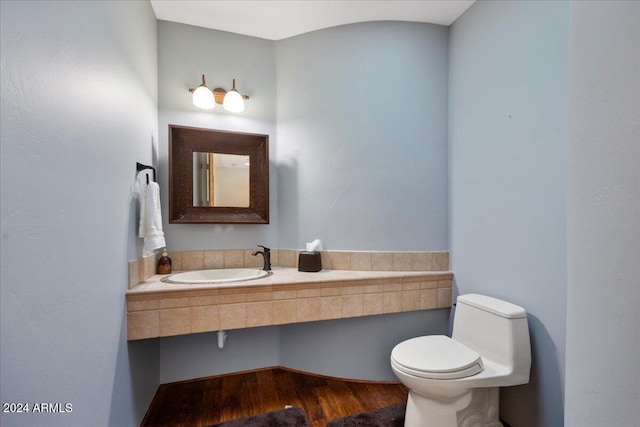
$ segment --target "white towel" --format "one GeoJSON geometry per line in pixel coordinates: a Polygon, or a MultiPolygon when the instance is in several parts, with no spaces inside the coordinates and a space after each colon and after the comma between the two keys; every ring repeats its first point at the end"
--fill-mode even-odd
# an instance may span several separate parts
{"type": "Polygon", "coordinates": [[[147,186],[145,174],[139,174],[136,184],[140,205],[140,219],[138,232],[139,238],[144,238],[143,255],[146,256],[152,254],[155,249],[164,248],[166,245],[162,224],[160,197],[158,184],[150,180],[147,186]],[[143,177],[142,181],[139,176],[143,177]]]}
{"type": "Polygon", "coordinates": [[[143,226],[144,226],[143,215],[145,200],[145,195],[147,187],[146,181],[148,175],[145,173],[139,173],[136,177],[136,181],[133,190],[133,194],[138,200],[139,209],[140,213],[140,219],[138,229],[138,237],[144,237],[143,226]]]}

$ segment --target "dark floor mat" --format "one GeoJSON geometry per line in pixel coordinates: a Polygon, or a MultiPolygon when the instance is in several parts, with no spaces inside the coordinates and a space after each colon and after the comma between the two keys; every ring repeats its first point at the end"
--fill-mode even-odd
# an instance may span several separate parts
{"type": "Polygon", "coordinates": [[[216,424],[208,427],[308,427],[309,424],[304,411],[300,408],[294,407],[269,412],[252,416],[245,417],[216,424]]]}
{"type": "Polygon", "coordinates": [[[327,427],[403,427],[405,417],[406,403],[402,403],[387,407],[358,414],[333,420],[327,423],[327,427]]]}

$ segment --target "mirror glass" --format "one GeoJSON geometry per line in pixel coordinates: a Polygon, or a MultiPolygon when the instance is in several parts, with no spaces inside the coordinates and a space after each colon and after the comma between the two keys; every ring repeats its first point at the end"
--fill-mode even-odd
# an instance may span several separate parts
{"type": "Polygon", "coordinates": [[[169,125],[169,223],[226,223],[269,224],[269,178],[268,135],[234,132],[169,125]]]}
{"type": "Polygon", "coordinates": [[[193,152],[193,188],[193,206],[224,207],[250,207],[250,157],[246,155],[200,152],[193,152]]]}

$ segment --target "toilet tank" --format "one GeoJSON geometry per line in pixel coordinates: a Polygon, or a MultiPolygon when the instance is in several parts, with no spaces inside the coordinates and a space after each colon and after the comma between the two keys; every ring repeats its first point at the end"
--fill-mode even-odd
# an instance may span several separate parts
{"type": "Polygon", "coordinates": [[[504,366],[523,381],[528,381],[531,361],[530,339],[526,311],[520,306],[498,299],[482,295],[472,294],[458,296],[454,319],[452,338],[479,353],[483,358],[487,358],[504,366]]]}

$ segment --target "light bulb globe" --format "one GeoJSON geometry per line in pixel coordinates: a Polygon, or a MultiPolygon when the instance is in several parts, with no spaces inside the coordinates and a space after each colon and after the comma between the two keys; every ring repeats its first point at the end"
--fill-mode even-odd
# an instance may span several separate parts
{"type": "Polygon", "coordinates": [[[231,89],[231,90],[227,92],[224,98],[223,103],[223,107],[228,111],[236,113],[244,112],[244,100],[241,94],[235,89],[231,89]]]}
{"type": "Polygon", "coordinates": [[[193,104],[200,108],[209,110],[215,108],[215,99],[213,94],[211,90],[204,85],[200,85],[193,93],[193,104]]]}

